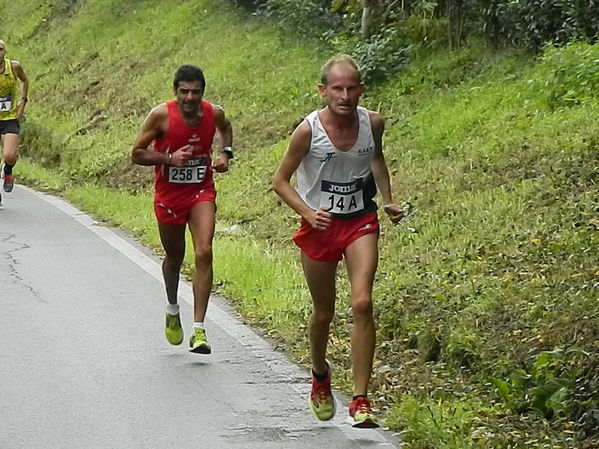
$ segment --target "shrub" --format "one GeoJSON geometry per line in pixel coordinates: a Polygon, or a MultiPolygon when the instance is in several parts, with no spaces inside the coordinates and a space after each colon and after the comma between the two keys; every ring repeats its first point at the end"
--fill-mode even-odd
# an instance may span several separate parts
{"type": "Polygon", "coordinates": [[[409,64],[414,46],[404,44],[404,40],[395,28],[389,27],[384,29],[379,33],[366,40],[361,40],[355,36],[344,34],[334,36],[330,41],[331,46],[339,53],[350,54],[360,66],[363,79],[367,84],[375,84],[383,82],[405,69],[409,64]]]}
{"type": "Polygon", "coordinates": [[[311,35],[324,33],[327,30],[336,28],[340,19],[325,6],[322,1],[316,0],[267,0],[259,6],[258,10],[259,14],[273,19],[278,22],[279,26],[287,31],[295,32],[304,35],[311,35]]]}
{"type": "Polygon", "coordinates": [[[591,45],[584,43],[575,43],[563,48],[555,47],[549,47],[542,56],[537,77],[529,82],[532,87],[541,92],[541,96],[551,109],[576,105],[588,102],[599,96],[599,48],[599,44],[591,45]]]}
{"type": "Polygon", "coordinates": [[[544,44],[548,42],[554,42],[562,45],[575,40],[582,40],[593,42],[599,39],[599,21],[595,18],[599,17],[599,2],[592,0],[588,1],[580,0],[519,0],[515,1],[503,0],[490,0],[482,12],[484,19],[483,29],[486,35],[495,42],[500,41],[524,47],[535,52],[542,51],[544,44]]]}

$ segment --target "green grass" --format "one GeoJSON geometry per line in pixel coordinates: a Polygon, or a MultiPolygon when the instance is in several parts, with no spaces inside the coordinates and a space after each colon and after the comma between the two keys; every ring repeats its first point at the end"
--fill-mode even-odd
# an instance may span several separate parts
{"type": "Polygon", "coordinates": [[[285,344],[299,355],[305,357],[305,324],[310,311],[310,299],[302,277],[299,263],[294,263],[298,252],[276,246],[266,246],[249,235],[230,237],[231,231],[221,230],[215,237],[215,259],[214,268],[217,287],[231,297],[246,320],[267,331],[270,336],[279,341],[288,340],[290,344],[285,344]],[[294,323],[294,328],[289,328],[290,323],[294,323]]]}
{"type": "MultiPolygon", "coordinates": [[[[539,59],[513,51],[493,51],[478,41],[456,51],[419,51],[408,69],[385,84],[368,89],[364,104],[383,113],[386,119],[385,154],[391,171],[395,200],[410,205],[410,216],[397,227],[382,218],[380,261],[374,293],[378,340],[372,394],[390,427],[403,432],[409,448],[575,448],[595,438],[589,417],[598,410],[599,244],[597,213],[599,209],[599,99],[593,71],[598,46],[575,45],[539,59]]],[[[215,289],[228,297],[246,321],[260,328],[305,367],[308,359],[305,326],[311,307],[298,259],[298,250],[290,240],[299,220],[270,190],[271,177],[284,151],[294,123],[321,103],[315,93],[319,66],[327,57],[312,40],[298,43],[280,37],[268,23],[206,0],[185,0],[176,6],[157,1],[52,2],[22,0],[23,15],[8,7],[4,23],[9,52],[24,63],[32,84],[18,178],[40,188],[57,192],[110,225],[122,227],[157,252],[161,252],[151,206],[151,168],[130,166],[129,150],[143,118],[152,106],[171,97],[170,84],[177,65],[196,62],[207,71],[207,99],[223,105],[233,123],[237,159],[228,174],[217,176],[218,222],[214,246],[215,289]]],[[[331,334],[330,357],[336,367],[335,386],[351,391],[349,330],[351,321],[347,278],[340,269],[338,308],[331,334]]],[[[184,273],[192,273],[192,249],[188,247],[184,273]]]]}
{"type": "Polygon", "coordinates": [[[58,174],[54,171],[49,170],[43,167],[38,164],[27,159],[20,159],[18,163],[19,165],[19,182],[22,182],[34,187],[39,190],[45,191],[56,192],[62,191],[66,188],[68,181],[65,177],[58,174]]]}
{"type": "Polygon", "coordinates": [[[74,204],[84,208],[96,217],[101,217],[107,225],[125,228],[134,236],[140,238],[142,242],[154,248],[159,248],[159,237],[153,213],[152,197],[150,193],[143,194],[139,193],[134,194],[123,191],[115,195],[114,190],[92,184],[88,184],[69,189],[66,193],[67,199],[74,204]]]}

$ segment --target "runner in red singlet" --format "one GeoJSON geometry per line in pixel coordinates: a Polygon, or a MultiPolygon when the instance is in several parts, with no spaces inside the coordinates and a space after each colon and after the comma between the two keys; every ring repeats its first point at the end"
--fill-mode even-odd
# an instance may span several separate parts
{"type": "Polygon", "coordinates": [[[388,171],[382,151],[383,118],[377,113],[358,106],[360,96],[364,90],[358,66],[350,57],[342,56],[330,60],[322,66],[319,90],[327,105],[324,109],[312,112],[293,132],[287,150],[274,177],[273,188],[288,205],[302,217],[300,230],[294,235],[294,241],[301,249],[302,266],[313,301],[313,310],[308,327],[312,368],[312,387],[308,402],[311,410],[320,421],[332,419],[337,409],[331,390],[331,366],[325,358],[330,324],[334,315],[336,296],[335,281],[338,262],[344,256],[351,287],[353,325],[351,341],[354,384],[354,396],[349,407],[349,417],[354,427],[378,427],[377,420],[366,397],[372,370],[375,342],[375,332],[372,301],[372,290],[378,256],[378,230],[377,207],[373,200],[378,186],[382,199],[384,211],[393,223],[399,222],[403,216],[403,209],[393,204],[388,171]],[[297,190],[291,186],[290,179],[296,172],[297,190]]]}
{"type": "Polygon", "coordinates": [[[177,298],[180,270],[184,258],[186,225],[190,228],[195,254],[195,269],[193,279],[194,305],[194,324],[189,343],[191,353],[211,354],[211,347],[207,341],[204,322],[213,280],[212,263],[212,242],[215,228],[216,196],[212,171],[226,172],[232,157],[232,127],[222,108],[202,100],[206,84],[202,69],[191,65],[182,65],[176,73],[173,84],[175,99],[154,107],[147,116],[133,147],[132,161],[138,165],[155,166],[155,187],[154,208],[161,240],[166,254],[162,265],[167,297],[165,336],[172,345],[182,344],[183,335],[177,298]],[[213,165],[211,157],[213,138],[217,134],[221,150],[213,165]],[[153,152],[147,149],[153,143],[153,152]]]}

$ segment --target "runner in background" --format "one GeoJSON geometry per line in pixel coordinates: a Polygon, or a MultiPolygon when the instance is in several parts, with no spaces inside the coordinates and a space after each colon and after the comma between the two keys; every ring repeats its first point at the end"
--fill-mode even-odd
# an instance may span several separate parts
{"type": "MultiPolygon", "coordinates": [[[[5,42],[0,39],[0,135],[2,140],[4,165],[0,172],[3,179],[3,190],[8,193],[13,191],[14,185],[13,169],[17,160],[17,152],[19,143],[20,125],[28,99],[29,82],[20,62],[6,58],[7,51],[5,42]],[[20,85],[20,98],[17,102],[17,94],[20,85]]],[[[2,202],[2,198],[0,193],[0,207],[2,202]]]]}
{"type": "Polygon", "coordinates": [[[165,335],[168,341],[174,345],[182,344],[183,338],[178,301],[178,285],[181,266],[184,258],[186,226],[190,229],[195,255],[195,269],[193,277],[194,311],[194,322],[189,344],[190,352],[205,354],[212,353],[207,340],[204,322],[213,280],[212,257],[212,243],[215,229],[216,193],[212,175],[213,171],[226,172],[232,157],[232,127],[222,108],[202,99],[206,85],[202,69],[192,65],[182,65],[176,72],[173,83],[175,99],[158,105],[152,109],[146,118],[133,146],[132,159],[135,164],[155,167],[155,185],[154,208],[161,240],[166,254],[162,266],[167,298],[165,335]],[[217,158],[212,165],[212,142],[217,133],[220,149],[217,158]]]}

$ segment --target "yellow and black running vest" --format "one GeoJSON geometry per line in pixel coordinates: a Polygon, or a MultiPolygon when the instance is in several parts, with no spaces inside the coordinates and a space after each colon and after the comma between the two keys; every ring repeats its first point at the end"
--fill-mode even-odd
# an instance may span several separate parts
{"type": "Polygon", "coordinates": [[[17,115],[17,103],[16,99],[17,89],[17,81],[15,76],[12,71],[11,61],[6,57],[4,60],[4,72],[0,76],[0,121],[16,119],[17,115]]]}

